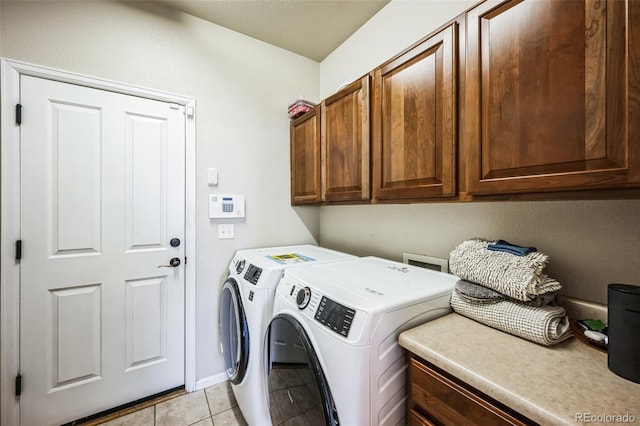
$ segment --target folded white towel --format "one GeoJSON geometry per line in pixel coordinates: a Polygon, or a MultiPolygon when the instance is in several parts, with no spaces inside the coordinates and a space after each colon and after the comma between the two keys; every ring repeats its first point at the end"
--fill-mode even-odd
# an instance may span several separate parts
{"type": "Polygon", "coordinates": [[[567,339],[572,336],[569,326],[569,319],[564,308],[557,306],[551,306],[535,307],[507,300],[502,300],[491,303],[479,303],[466,300],[464,296],[454,289],[451,298],[451,306],[455,312],[489,326],[508,333],[546,346],[554,345],[567,339]]]}
{"type": "Polygon", "coordinates": [[[451,252],[449,262],[450,272],[462,279],[473,282],[492,289],[514,299],[525,301],[530,301],[539,295],[560,290],[562,286],[555,280],[544,274],[543,270],[547,263],[549,256],[540,252],[532,252],[524,256],[517,256],[505,252],[491,251],[486,248],[492,242],[479,239],[464,241],[451,252]]]}

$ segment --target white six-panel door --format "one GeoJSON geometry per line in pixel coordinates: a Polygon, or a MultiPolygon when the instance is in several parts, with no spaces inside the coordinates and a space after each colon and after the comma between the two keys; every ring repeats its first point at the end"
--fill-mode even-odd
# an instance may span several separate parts
{"type": "Polygon", "coordinates": [[[20,398],[21,425],[47,425],[60,424],[184,384],[184,266],[185,202],[185,109],[177,105],[22,75],[20,88],[24,120],[21,126],[21,236],[24,246],[20,282],[20,369],[23,379],[23,392],[20,398]],[[178,258],[182,264],[176,267],[157,267],[169,264],[171,258],[178,258]],[[181,241],[177,248],[169,244],[174,237],[181,241]]]}

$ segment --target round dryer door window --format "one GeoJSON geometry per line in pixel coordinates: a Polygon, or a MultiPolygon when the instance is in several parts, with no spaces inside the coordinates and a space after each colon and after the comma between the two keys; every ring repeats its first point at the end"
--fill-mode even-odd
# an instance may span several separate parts
{"type": "Polygon", "coordinates": [[[287,314],[279,314],[273,318],[268,331],[270,349],[268,353],[268,364],[269,368],[267,377],[271,406],[271,420],[274,425],[283,423],[335,426],[339,425],[338,415],[332,395],[322,367],[315,350],[303,326],[294,318],[287,314]]]}
{"type": "Polygon", "coordinates": [[[240,295],[239,289],[237,283],[234,278],[229,278],[225,282],[222,288],[220,296],[220,316],[219,320],[221,343],[221,348],[227,375],[232,384],[238,384],[243,380],[247,366],[249,351],[249,336],[245,314],[240,295]]]}

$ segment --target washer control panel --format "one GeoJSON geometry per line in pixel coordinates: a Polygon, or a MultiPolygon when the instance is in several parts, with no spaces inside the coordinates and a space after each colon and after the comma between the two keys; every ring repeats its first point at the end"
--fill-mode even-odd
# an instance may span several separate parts
{"type": "Polygon", "coordinates": [[[244,279],[255,285],[257,284],[259,278],[262,273],[262,269],[252,264],[250,264],[244,276],[244,279]]]}
{"type": "Polygon", "coordinates": [[[309,288],[310,287],[305,287],[299,290],[296,296],[296,303],[299,309],[303,309],[306,308],[309,303],[311,299],[311,292],[309,288]]]}
{"type": "MultiPolygon", "coordinates": [[[[319,289],[298,280],[285,273],[277,288],[277,293],[286,303],[288,307],[296,310],[310,323],[336,334],[335,338],[342,338],[357,344],[368,344],[369,337],[363,338],[363,332],[366,327],[368,315],[365,311],[344,305],[332,297],[325,296],[319,289]]],[[[278,297],[276,297],[276,307],[278,304],[278,297]]]]}
{"type": "Polygon", "coordinates": [[[315,319],[333,331],[345,337],[347,337],[355,315],[355,310],[340,304],[324,296],[323,296],[315,315],[315,319]]]}
{"type": "Polygon", "coordinates": [[[237,273],[240,274],[243,270],[245,266],[245,262],[247,262],[243,259],[237,260],[235,268],[237,273]]]}

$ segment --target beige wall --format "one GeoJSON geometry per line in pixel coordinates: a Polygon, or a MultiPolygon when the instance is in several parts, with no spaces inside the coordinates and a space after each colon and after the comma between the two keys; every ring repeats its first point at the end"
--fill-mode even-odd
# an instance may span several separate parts
{"type": "Polygon", "coordinates": [[[196,97],[197,110],[197,378],[201,379],[224,372],[219,350],[217,326],[218,290],[234,251],[240,248],[310,242],[316,241],[318,232],[318,208],[291,208],[289,204],[289,121],[286,114],[287,106],[302,93],[311,98],[318,98],[318,63],[179,12],[142,2],[14,1],[2,0],[0,12],[0,56],[131,84],[196,97]],[[236,222],[235,240],[217,240],[217,223],[209,220],[207,210],[207,195],[216,192],[240,193],[246,196],[246,221],[236,222]],[[209,188],[206,182],[206,167],[216,167],[219,171],[219,186],[209,188]]]}
{"type": "Polygon", "coordinates": [[[347,251],[357,255],[375,255],[401,261],[403,251],[446,258],[456,245],[469,238],[505,239],[516,244],[534,246],[551,257],[546,273],[559,280],[564,287],[563,293],[574,297],[606,304],[606,287],[609,282],[640,284],[640,200],[622,201],[601,201],[433,203],[426,204],[322,207],[320,216],[321,244],[335,249],[347,251]]]}
{"type": "MultiPolygon", "coordinates": [[[[640,284],[640,200],[616,201],[597,201],[436,203],[407,205],[341,206],[320,207],[320,244],[360,255],[374,255],[401,260],[403,251],[448,258],[450,251],[462,241],[470,238],[505,239],[516,244],[532,245],[551,256],[546,273],[562,282],[566,295],[606,304],[606,285],[615,282],[640,284]]],[[[321,97],[329,96],[341,84],[365,73],[473,5],[477,1],[413,1],[393,0],[320,64],[321,97]]]]}
{"type": "Polygon", "coordinates": [[[365,74],[419,40],[432,31],[466,10],[479,0],[391,0],[390,2],[325,59],[320,63],[320,95],[323,99],[332,94],[343,84],[354,80],[365,74]]]}

